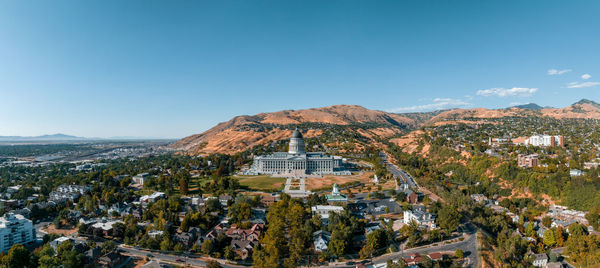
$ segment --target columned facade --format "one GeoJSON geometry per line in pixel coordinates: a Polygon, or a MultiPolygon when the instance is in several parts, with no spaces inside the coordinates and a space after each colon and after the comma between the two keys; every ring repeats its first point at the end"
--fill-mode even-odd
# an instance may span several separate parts
{"type": "Polygon", "coordinates": [[[288,152],[277,152],[269,155],[255,156],[253,164],[248,173],[253,174],[271,174],[275,175],[300,174],[334,174],[338,173],[348,174],[349,172],[343,168],[343,162],[341,157],[337,156],[332,156],[319,152],[311,152],[307,153],[305,150],[305,144],[301,133],[295,129],[290,139],[289,148],[288,152]]]}

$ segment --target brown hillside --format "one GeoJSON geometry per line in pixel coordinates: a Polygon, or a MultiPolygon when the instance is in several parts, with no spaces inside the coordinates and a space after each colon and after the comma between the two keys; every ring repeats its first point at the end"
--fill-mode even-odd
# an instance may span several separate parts
{"type": "MultiPolygon", "coordinates": [[[[205,132],[184,138],[171,145],[176,149],[183,150],[192,155],[215,153],[226,153],[231,154],[243,151],[257,145],[270,143],[274,141],[288,138],[291,133],[289,129],[278,128],[277,125],[291,125],[305,123],[318,123],[338,125],[348,125],[354,123],[376,123],[389,126],[370,129],[356,129],[357,133],[370,139],[378,137],[388,137],[400,133],[403,126],[415,126],[416,122],[412,119],[396,114],[372,110],[356,105],[336,105],[327,107],[298,110],[288,110],[270,113],[263,113],[252,116],[238,116],[229,121],[221,123],[205,132]],[[263,130],[254,126],[263,124],[276,125],[269,130],[263,130]]],[[[314,137],[322,134],[322,130],[312,129],[304,132],[304,137],[314,137]]]]}

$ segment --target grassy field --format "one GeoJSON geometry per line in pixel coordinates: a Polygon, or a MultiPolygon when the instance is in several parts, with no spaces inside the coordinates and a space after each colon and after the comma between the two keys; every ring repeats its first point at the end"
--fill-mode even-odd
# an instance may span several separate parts
{"type": "Polygon", "coordinates": [[[286,179],[282,178],[271,177],[267,175],[259,175],[255,176],[235,176],[233,177],[238,178],[240,185],[245,186],[251,189],[258,190],[266,190],[266,191],[282,189],[285,183],[286,179]]]}

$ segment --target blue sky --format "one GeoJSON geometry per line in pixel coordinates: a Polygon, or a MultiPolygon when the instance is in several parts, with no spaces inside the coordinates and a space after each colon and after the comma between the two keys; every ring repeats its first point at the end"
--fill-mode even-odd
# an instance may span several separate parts
{"type": "Polygon", "coordinates": [[[236,115],[344,104],[357,104],[372,109],[401,112],[457,107],[479,107],[496,108],[531,102],[558,107],[567,106],[584,97],[600,102],[600,1],[246,1],[0,1],[0,135],[37,135],[57,132],[92,137],[133,136],[175,138],[201,132],[236,115]]]}

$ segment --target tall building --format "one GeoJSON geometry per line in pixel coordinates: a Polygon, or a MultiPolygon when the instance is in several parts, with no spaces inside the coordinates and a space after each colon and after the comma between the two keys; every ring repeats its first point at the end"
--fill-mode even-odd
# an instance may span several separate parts
{"type": "Polygon", "coordinates": [[[538,135],[534,135],[525,140],[525,144],[527,145],[538,146],[555,147],[559,146],[562,147],[565,145],[563,136],[538,135]]]}
{"type": "Polygon", "coordinates": [[[15,244],[26,244],[30,243],[34,241],[36,237],[36,231],[33,226],[32,221],[27,219],[22,215],[10,213],[6,213],[5,216],[0,218],[0,251],[6,253],[15,244]]]}
{"type": "Polygon", "coordinates": [[[278,152],[268,155],[255,156],[252,166],[245,174],[266,174],[286,176],[300,176],[312,174],[317,175],[328,174],[347,175],[351,173],[343,167],[342,157],[338,156],[333,156],[327,155],[321,152],[306,152],[304,140],[302,134],[296,129],[290,138],[289,147],[288,152],[278,152]]]}

